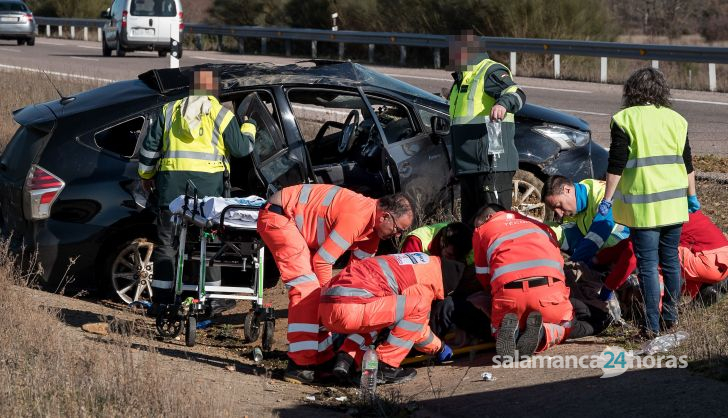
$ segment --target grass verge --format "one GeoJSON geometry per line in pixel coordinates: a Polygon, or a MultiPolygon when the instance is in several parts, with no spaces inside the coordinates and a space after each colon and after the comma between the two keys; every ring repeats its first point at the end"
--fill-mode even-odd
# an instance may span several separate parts
{"type": "Polygon", "coordinates": [[[62,311],[42,306],[24,287],[29,284],[27,277],[17,266],[15,258],[8,250],[8,242],[1,242],[0,248],[0,309],[3,313],[0,323],[0,399],[0,415],[13,417],[40,416],[104,417],[153,416],[234,416],[223,397],[217,399],[205,394],[183,377],[185,371],[165,369],[156,355],[134,349],[129,335],[111,334],[108,343],[101,347],[60,322],[62,311]]]}

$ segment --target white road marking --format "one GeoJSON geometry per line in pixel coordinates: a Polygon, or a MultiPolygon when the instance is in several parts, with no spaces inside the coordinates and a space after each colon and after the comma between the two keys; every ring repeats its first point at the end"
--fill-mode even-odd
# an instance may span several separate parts
{"type": "Polygon", "coordinates": [[[20,50],[7,48],[0,48],[0,51],[14,52],[16,53],[21,52],[20,50]]]}
{"type": "Polygon", "coordinates": [[[602,116],[612,116],[610,115],[605,113],[593,112],[576,110],[566,109],[561,109],[553,108],[553,110],[565,112],[570,113],[579,113],[591,115],[602,116]]]}
{"type": "Polygon", "coordinates": [[[682,102],[694,103],[707,104],[720,105],[724,106],[728,106],[728,102],[723,102],[705,101],[701,100],[685,99],[672,98],[673,101],[682,102]]]}
{"type": "Polygon", "coordinates": [[[76,45],[77,47],[82,48],[89,49],[93,49],[97,50],[101,48],[98,46],[79,45],[76,45]]]}
{"type": "Polygon", "coordinates": [[[69,44],[67,43],[54,42],[46,40],[36,40],[37,43],[50,45],[65,46],[69,46],[69,44]]]}
{"type": "Polygon", "coordinates": [[[210,61],[232,62],[239,63],[256,63],[259,61],[249,60],[236,60],[228,58],[220,58],[208,57],[197,55],[189,55],[189,58],[210,61]]]}
{"type": "Polygon", "coordinates": [[[70,56],[69,58],[83,60],[92,61],[96,61],[100,60],[98,58],[80,57],[74,56],[70,56]]]}
{"type": "Polygon", "coordinates": [[[443,78],[431,77],[421,76],[402,74],[386,73],[382,73],[385,75],[392,77],[399,78],[397,77],[406,78],[417,79],[438,81],[450,82],[452,82],[452,79],[443,78]]]}
{"type": "Polygon", "coordinates": [[[569,89],[557,88],[543,87],[535,86],[519,85],[519,86],[524,88],[525,89],[532,89],[543,90],[556,91],[563,92],[576,93],[589,94],[592,92],[590,91],[581,90],[569,89]]]}
{"type": "Polygon", "coordinates": [[[0,69],[6,69],[18,71],[24,71],[38,73],[45,73],[49,75],[71,78],[87,80],[103,82],[110,83],[118,81],[116,80],[93,77],[52,71],[44,71],[40,69],[0,64],[0,69]]]}

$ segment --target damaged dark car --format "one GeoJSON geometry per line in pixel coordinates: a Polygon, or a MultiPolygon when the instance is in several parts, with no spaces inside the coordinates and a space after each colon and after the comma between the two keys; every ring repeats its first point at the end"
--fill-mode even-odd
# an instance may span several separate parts
{"type": "MultiPolygon", "coordinates": [[[[29,106],[14,112],[14,119],[20,126],[0,159],[0,227],[4,236],[11,236],[14,246],[36,249],[43,269],[42,283],[55,286],[64,277],[73,277],[77,285],[112,289],[126,303],[141,295],[139,272],[149,270],[153,232],[149,210],[144,209],[136,172],[139,149],[147,129],[162,105],[188,95],[188,75],[195,67],[155,70],[140,75],[138,79],[118,82],[59,100],[29,106]]],[[[265,195],[284,186],[306,182],[335,183],[373,197],[400,191],[409,194],[426,213],[451,204],[452,191],[448,107],[447,100],[353,62],[308,61],[290,65],[238,64],[205,65],[220,73],[220,101],[234,111],[239,119],[249,116],[258,122],[258,132],[252,157],[231,161],[232,195],[265,195]]],[[[605,176],[607,151],[592,141],[588,123],[571,115],[528,104],[516,116],[516,144],[520,154],[520,168],[515,178],[514,207],[538,219],[547,215],[539,197],[542,181],[550,174],[561,174],[578,180],[605,176]]]]}

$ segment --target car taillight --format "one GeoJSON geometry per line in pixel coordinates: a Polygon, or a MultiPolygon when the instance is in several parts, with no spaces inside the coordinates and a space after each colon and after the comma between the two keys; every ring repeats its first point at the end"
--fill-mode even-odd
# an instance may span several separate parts
{"type": "Polygon", "coordinates": [[[33,17],[32,13],[28,13],[27,15],[26,13],[26,17],[28,21],[33,21],[33,17]]]}
{"type": "Polygon", "coordinates": [[[51,206],[57,198],[65,185],[61,179],[39,166],[33,165],[27,176],[25,188],[30,218],[34,220],[43,219],[47,219],[50,215],[51,206]]]}
{"type": "Polygon", "coordinates": [[[179,22],[179,31],[182,32],[184,28],[183,16],[183,12],[179,12],[178,14],[179,22]]]}
{"type": "Polygon", "coordinates": [[[127,24],[127,21],[128,11],[124,10],[122,13],[121,26],[122,28],[126,28],[127,24]]]}

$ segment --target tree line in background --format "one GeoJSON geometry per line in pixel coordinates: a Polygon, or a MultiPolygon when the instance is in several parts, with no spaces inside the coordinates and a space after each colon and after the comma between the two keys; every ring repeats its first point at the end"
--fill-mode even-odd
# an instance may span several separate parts
{"type": "MultiPolygon", "coordinates": [[[[352,30],[443,34],[452,34],[464,29],[471,29],[488,36],[547,38],[611,41],[622,34],[675,37],[688,34],[701,34],[707,41],[728,40],[728,0],[641,0],[637,1],[619,0],[461,0],[457,1],[427,0],[183,0],[183,6],[194,1],[196,7],[201,3],[209,3],[208,22],[232,25],[253,25],[329,29],[332,25],[331,13],[337,12],[339,30],[352,30]]],[[[111,4],[111,0],[26,0],[28,4],[37,16],[81,17],[95,18],[111,4]]]]}

